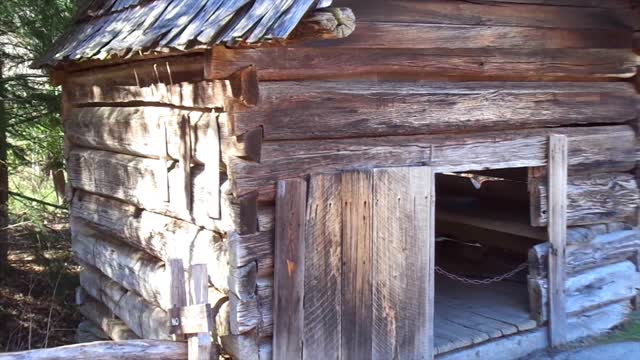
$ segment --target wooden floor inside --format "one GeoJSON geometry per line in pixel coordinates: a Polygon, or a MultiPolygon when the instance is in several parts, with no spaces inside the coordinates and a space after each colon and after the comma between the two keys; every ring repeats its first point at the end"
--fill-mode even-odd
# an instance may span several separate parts
{"type": "Polygon", "coordinates": [[[440,354],[461,348],[535,328],[537,323],[529,318],[528,293],[526,285],[513,282],[505,281],[487,285],[466,285],[438,275],[435,284],[435,353],[440,354]]]}

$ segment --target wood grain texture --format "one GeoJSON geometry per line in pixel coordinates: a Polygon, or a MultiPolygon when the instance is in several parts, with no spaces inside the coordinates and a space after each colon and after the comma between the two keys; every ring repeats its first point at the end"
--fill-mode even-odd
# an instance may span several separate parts
{"type": "Polygon", "coordinates": [[[210,199],[216,198],[219,188],[212,188],[208,178],[206,168],[196,167],[192,169],[193,210],[190,214],[184,207],[186,201],[184,189],[185,180],[182,171],[183,164],[174,161],[172,170],[166,167],[171,165],[161,160],[151,159],[97,150],[77,149],[70,152],[68,162],[68,173],[70,185],[76,188],[100,195],[119,199],[141,208],[169,215],[209,228],[215,228],[215,220],[209,216],[209,212],[220,206],[215,203],[211,203],[210,199]],[[164,178],[168,170],[170,202],[164,202],[163,191],[164,178]]]}
{"type": "Polygon", "coordinates": [[[341,359],[357,359],[370,357],[373,343],[373,301],[372,297],[374,272],[373,265],[374,241],[373,237],[374,181],[374,174],[370,171],[354,171],[341,174],[342,214],[342,304],[342,331],[342,348],[341,359]]]}
{"type": "Polygon", "coordinates": [[[340,177],[335,175],[316,175],[310,177],[306,221],[305,248],[305,272],[304,291],[305,295],[304,312],[304,338],[303,359],[311,359],[320,354],[325,354],[327,359],[341,359],[342,344],[342,297],[343,291],[342,258],[343,248],[342,227],[341,223],[343,218],[342,194],[340,177]]]}
{"type": "MultiPolygon", "coordinates": [[[[567,225],[579,225],[631,220],[636,214],[640,199],[640,195],[637,182],[634,176],[627,173],[608,173],[580,176],[572,176],[568,178],[567,191],[567,225]]],[[[548,196],[548,188],[544,179],[539,178],[530,180],[529,185],[531,212],[531,224],[535,226],[545,226],[548,222],[549,205],[547,200],[548,196]]]]}
{"type": "Polygon", "coordinates": [[[498,80],[575,80],[579,81],[631,77],[636,73],[635,55],[626,49],[450,49],[364,48],[336,48],[332,47],[298,48],[228,49],[224,47],[213,47],[209,76],[213,79],[224,79],[241,67],[253,64],[257,67],[259,80],[287,80],[356,78],[419,79],[443,79],[452,78],[498,80]]]}
{"type": "Polygon", "coordinates": [[[259,106],[246,109],[238,109],[232,115],[233,135],[239,135],[263,126],[265,140],[283,140],[292,139],[358,137],[393,135],[431,134],[472,130],[517,129],[595,123],[622,123],[636,118],[636,94],[632,86],[626,83],[488,83],[484,82],[454,83],[413,81],[409,82],[359,81],[309,81],[305,82],[266,82],[261,85],[261,101],[259,106]]]}
{"type": "Polygon", "coordinates": [[[276,180],[312,173],[324,173],[342,169],[386,166],[390,164],[397,166],[411,166],[428,164],[437,168],[438,172],[478,170],[490,167],[495,168],[542,166],[547,164],[547,136],[551,133],[567,134],[570,143],[569,154],[570,170],[591,169],[615,160],[630,169],[635,166],[635,134],[629,126],[599,126],[595,127],[577,127],[476,133],[458,137],[443,135],[400,136],[372,138],[267,142],[263,144],[261,164],[257,164],[238,159],[231,159],[227,165],[231,190],[237,196],[260,189],[260,195],[263,200],[273,199],[276,180]]]}
{"type": "Polygon", "coordinates": [[[165,309],[170,309],[169,288],[167,284],[169,279],[161,262],[139,250],[122,243],[107,240],[104,236],[89,228],[83,223],[71,219],[72,236],[72,246],[75,257],[83,262],[94,266],[106,275],[126,288],[139,294],[146,300],[165,309]]]}
{"type": "MultiPolygon", "coordinates": [[[[568,243],[566,255],[566,271],[568,275],[575,274],[585,270],[618,262],[634,258],[640,245],[640,232],[628,228],[617,231],[600,233],[588,240],[579,242],[571,241],[571,236],[568,236],[568,243]]],[[[529,252],[529,276],[536,278],[543,278],[547,277],[549,247],[549,243],[543,243],[532,247],[529,252]]]]}
{"type": "Polygon", "coordinates": [[[304,312],[305,241],[305,218],[306,214],[307,182],[302,179],[281,180],[278,184],[278,193],[276,203],[275,258],[274,278],[275,294],[274,306],[273,355],[275,359],[301,359],[303,346],[304,312]]]}
{"type": "MultiPolygon", "coordinates": [[[[631,47],[632,33],[629,29],[580,29],[544,28],[478,25],[459,25],[412,23],[358,21],[356,29],[351,36],[343,39],[338,39],[331,42],[331,47],[364,48],[479,48],[572,49],[596,48],[627,49],[631,47]]],[[[321,42],[308,42],[303,46],[322,46],[321,42]]]]}
{"type": "Polygon", "coordinates": [[[209,165],[218,171],[220,152],[220,140],[216,115],[208,112],[188,111],[156,106],[146,106],[142,107],[98,107],[76,108],[71,109],[68,117],[64,120],[66,138],[73,144],[78,146],[152,158],[166,158],[179,160],[183,157],[179,150],[184,139],[181,135],[180,126],[184,119],[188,119],[190,131],[189,141],[194,163],[209,165]]]}
{"type": "Polygon", "coordinates": [[[148,302],[135,293],[127,290],[120,285],[89,265],[83,264],[83,269],[80,273],[80,284],[87,292],[91,296],[105,305],[132,330],[135,334],[141,338],[163,340],[169,340],[169,317],[166,311],[148,302]]]}
{"type": "Polygon", "coordinates": [[[110,339],[118,341],[123,340],[131,340],[140,338],[130,330],[123,321],[118,318],[104,305],[94,299],[87,297],[79,307],[78,305],[78,310],[82,315],[100,328],[110,339]]]}
{"type": "Polygon", "coordinates": [[[63,346],[52,348],[0,354],[0,359],[5,360],[57,360],[80,359],[109,360],[113,360],[117,359],[128,360],[138,359],[142,356],[152,358],[159,360],[181,360],[187,358],[187,349],[186,344],[177,342],[152,340],[124,340],[122,341],[102,341],[63,346]]]}
{"type": "Polygon", "coordinates": [[[434,281],[433,273],[434,265],[434,234],[435,182],[433,169],[426,167],[408,168],[378,169],[374,170],[373,247],[373,262],[372,266],[373,280],[373,359],[433,359],[433,311],[434,281]]]}
{"type": "MultiPolygon", "coordinates": [[[[627,261],[617,263],[595,268],[567,278],[565,286],[566,302],[566,313],[572,315],[608,304],[635,298],[637,288],[640,284],[640,276],[632,262],[627,261]]],[[[549,319],[549,282],[545,279],[530,278],[529,283],[531,300],[531,315],[540,323],[549,319]]]]}
{"type": "MultiPolygon", "coordinates": [[[[486,1],[480,3],[457,0],[413,1],[407,0],[394,0],[390,1],[376,0],[371,1],[357,0],[345,0],[338,3],[350,6],[358,16],[359,21],[390,21],[406,23],[422,23],[460,25],[487,25],[555,28],[594,29],[629,29],[631,21],[630,14],[619,13],[601,4],[595,6],[584,3],[588,1],[575,1],[570,4],[557,1],[550,2],[486,1]]],[[[629,6],[622,1],[610,1],[613,3],[618,2],[618,7],[629,6]]]]}
{"type": "Polygon", "coordinates": [[[566,211],[567,207],[567,171],[569,162],[568,157],[568,140],[566,136],[553,134],[549,138],[549,153],[548,172],[549,194],[549,222],[548,227],[550,248],[549,265],[549,324],[550,342],[553,347],[562,346],[567,340],[567,324],[566,281],[566,253],[567,219],[566,211]]]}

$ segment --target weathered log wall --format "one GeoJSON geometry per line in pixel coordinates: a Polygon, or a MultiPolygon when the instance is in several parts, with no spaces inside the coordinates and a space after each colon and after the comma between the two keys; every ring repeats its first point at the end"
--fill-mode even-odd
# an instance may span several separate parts
{"type": "MultiPolygon", "coordinates": [[[[275,183],[281,179],[356,168],[432,165],[439,171],[473,171],[487,168],[538,167],[547,165],[547,136],[556,133],[569,136],[569,225],[582,225],[632,220],[639,204],[638,179],[632,173],[638,159],[638,97],[630,83],[608,81],[636,75],[637,57],[630,51],[633,27],[638,29],[623,0],[559,0],[551,3],[532,0],[474,2],[462,1],[385,1],[343,0],[336,3],[354,8],[359,21],[352,37],[326,43],[306,42],[252,49],[214,48],[210,53],[179,56],[74,72],[64,79],[67,150],[77,257],[88,265],[82,281],[90,295],[103,304],[139,336],[164,338],[166,329],[157,317],[167,305],[163,288],[152,286],[163,278],[164,262],[178,257],[188,264],[198,258],[207,260],[212,290],[221,303],[217,313],[218,333],[227,352],[241,359],[271,359],[274,202],[275,183]],[[131,300],[126,306],[112,301],[115,295],[131,300]]],[[[634,274],[626,261],[638,248],[636,234],[616,233],[570,245],[567,264],[574,290],[586,287],[610,273],[634,274]]],[[[527,241],[516,246],[521,253],[546,239],[547,206],[545,173],[524,178],[517,196],[518,207],[531,212],[522,224],[499,224],[466,216],[464,226],[505,234],[495,240],[504,243],[515,237],[527,241]]],[[[545,244],[535,246],[530,257],[531,289],[545,289],[545,244]]],[[[630,295],[630,282],[613,284],[623,297],[577,299],[573,312],[579,313],[630,295]]],[[[571,228],[569,234],[577,239],[585,228],[571,228]]],[[[537,308],[544,308],[545,299],[540,295],[537,308]]],[[[495,200],[497,192],[481,195],[495,200]]],[[[454,227],[461,219],[446,219],[454,227]]],[[[541,322],[546,314],[536,311],[541,322]]]]}

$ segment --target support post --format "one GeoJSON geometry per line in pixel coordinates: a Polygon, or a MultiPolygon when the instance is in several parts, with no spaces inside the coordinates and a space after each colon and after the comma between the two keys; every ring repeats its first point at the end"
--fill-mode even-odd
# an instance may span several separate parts
{"type": "MultiPolygon", "coordinates": [[[[188,335],[188,360],[203,360],[218,359],[217,352],[212,352],[212,350],[217,350],[212,347],[212,337],[209,332],[202,332],[195,334],[188,335]]],[[[197,264],[191,266],[191,293],[192,305],[204,304],[208,304],[208,274],[206,264],[197,264]]],[[[203,321],[207,321],[209,330],[213,328],[211,316],[207,316],[203,321]]]]}
{"type": "Polygon", "coordinates": [[[550,244],[549,263],[549,325],[550,343],[553,348],[566,343],[567,321],[565,290],[565,257],[567,226],[566,212],[567,204],[568,152],[568,143],[566,135],[550,135],[549,142],[548,177],[549,195],[549,214],[548,231],[550,244]]]}

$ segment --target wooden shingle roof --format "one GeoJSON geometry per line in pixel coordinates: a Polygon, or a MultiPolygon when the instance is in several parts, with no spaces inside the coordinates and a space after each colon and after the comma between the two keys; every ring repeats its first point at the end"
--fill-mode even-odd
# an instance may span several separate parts
{"type": "Polygon", "coordinates": [[[49,52],[33,65],[37,67],[51,67],[67,62],[86,60],[101,60],[117,57],[125,58],[134,55],[207,47],[222,43],[255,43],[265,40],[281,40],[288,36],[307,12],[318,7],[329,5],[332,1],[320,0],[93,0],[83,9],[79,11],[72,29],[58,40],[49,52]]]}

